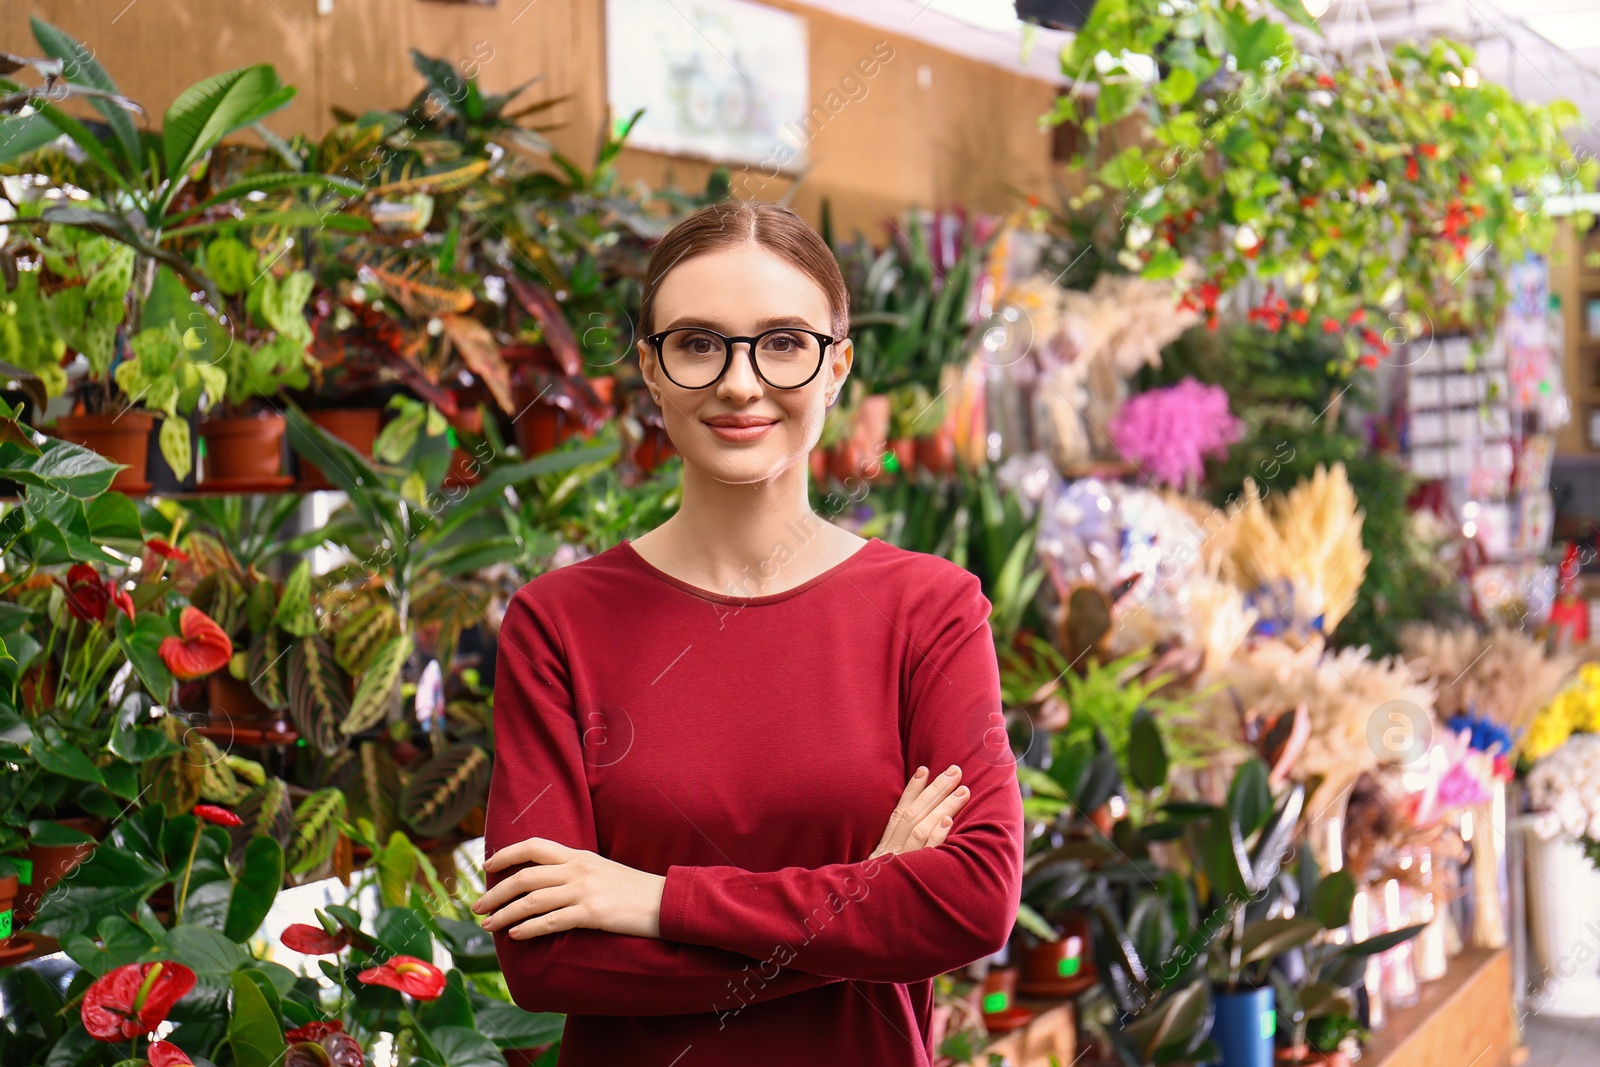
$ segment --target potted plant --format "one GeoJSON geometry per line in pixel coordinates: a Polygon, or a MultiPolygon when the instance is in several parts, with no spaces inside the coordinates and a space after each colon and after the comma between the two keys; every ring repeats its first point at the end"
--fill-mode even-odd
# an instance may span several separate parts
{"type": "MultiPolygon", "coordinates": [[[[37,17],[31,23],[39,47],[51,58],[27,64],[48,76],[45,84],[20,91],[32,113],[0,115],[0,138],[6,161],[33,152],[52,156],[44,172],[70,174],[72,186],[89,192],[90,199],[35,197],[10,222],[17,230],[44,237],[37,249],[46,271],[27,296],[46,300],[45,317],[58,337],[86,359],[87,371],[78,391],[90,423],[78,423],[76,411],[57,431],[68,436],[98,429],[98,417],[115,418],[117,461],[129,464],[120,484],[135,492],[146,488],[139,434],[148,435],[154,416],[132,410],[110,374],[131,333],[167,325],[150,319],[128,321],[127,306],[143,309],[162,264],[205,293],[213,309],[224,306],[220,292],[188,259],[168,246],[176,239],[256,226],[266,215],[278,227],[323,221],[328,212],[295,199],[297,190],[332,187],[352,196],[364,192],[360,182],[316,173],[278,171],[260,166],[259,154],[244,168],[217,150],[224,138],[287,106],[294,94],[267,64],[243,68],[209,78],[181,94],[166,111],[159,134],[140,133],[129,112],[139,107],[120,95],[90,49],[37,17]],[[55,107],[62,80],[105,118],[105,138],[55,107]],[[75,162],[57,145],[64,136],[83,162],[75,162]]],[[[34,355],[42,363],[56,343],[35,333],[34,355]]],[[[176,455],[178,431],[168,429],[162,454],[176,455]]],[[[361,228],[363,220],[340,220],[361,228]]]]}
{"type": "Polygon", "coordinates": [[[284,389],[304,388],[310,380],[312,331],[303,311],[314,285],[310,272],[292,269],[279,278],[270,267],[260,265],[254,253],[232,237],[219,237],[206,247],[206,260],[234,307],[227,320],[238,327],[227,333],[217,324],[212,352],[226,380],[219,413],[210,415],[196,427],[207,454],[201,485],[236,492],[286,487],[294,478],[281,472],[286,421],[273,402],[284,389]]]}

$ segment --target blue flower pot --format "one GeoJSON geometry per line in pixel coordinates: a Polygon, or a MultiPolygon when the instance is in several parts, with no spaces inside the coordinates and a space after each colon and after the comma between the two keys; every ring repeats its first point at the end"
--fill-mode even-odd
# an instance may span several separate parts
{"type": "Polygon", "coordinates": [[[1211,1035],[1221,1052],[1221,1059],[1212,1067],[1273,1067],[1276,1024],[1274,988],[1269,987],[1230,994],[1214,992],[1215,1019],[1211,1035]]]}

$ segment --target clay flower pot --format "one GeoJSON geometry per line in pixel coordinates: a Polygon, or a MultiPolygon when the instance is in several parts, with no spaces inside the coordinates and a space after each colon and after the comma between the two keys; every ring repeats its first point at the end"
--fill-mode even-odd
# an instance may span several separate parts
{"type": "Polygon", "coordinates": [[[272,482],[282,478],[281,467],[282,442],[286,432],[286,418],[281,414],[266,413],[247,417],[207,419],[197,427],[205,452],[205,463],[200,482],[201,486],[214,486],[227,483],[251,483],[272,482]]]}
{"type": "Polygon", "coordinates": [[[916,443],[913,438],[892,438],[889,442],[890,449],[895,457],[899,467],[899,477],[909,477],[914,473],[916,466],[916,443]]]}
{"type": "MultiPolygon", "coordinates": [[[[24,926],[32,920],[48,891],[86,858],[96,847],[93,842],[69,845],[42,845],[30,842],[25,857],[33,864],[30,884],[19,887],[15,904],[14,927],[24,926]]],[[[77,816],[57,819],[52,821],[97,837],[105,828],[103,820],[90,816],[77,816]]]]}
{"type": "Polygon", "coordinates": [[[819,484],[827,477],[829,462],[829,456],[826,450],[815,448],[808,455],[811,480],[814,484],[819,484]]]}
{"type": "Polygon", "coordinates": [[[862,457],[859,443],[853,439],[848,439],[832,447],[829,451],[828,470],[839,482],[846,482],[859,476],[862,457]]]}
{"type": "Polygon", "coordinates": [[[1059,940],[1031,945],[1025,949],[1018,986],[1020,991],[1030,996],[1073,997],[1093,986],[1098,979],[1091,949],[1091,931],[1086,913],[1076,913],[1062,918],[1059,940]]]}
{"type": "Polygon", "coordinates": [[[917,466],[937,476],[943,476],[953,473],[955,468],[955,447],[953,433],[948,429],[942,427],[933,434],[917,438],[915,444],[915,453],[917,466]]]}
{"type": "Polygon", "coordinates": [[[209,734],[215,740],[235,740],[242,744],[292,742],[298,735],[285,712],[276,712],[258,698],[247,682],[234,679],[225,668],[208,675],[206,681],[210,720],[209,734]]]}
{"type": "Polygon", "coordinates": [[[1033,1011],[1016,1005],[1015,996],[1019,971],[1015,966],[990,967],[980,988],[980,1001],[985,1027],[992,1033],[1004,1033],[1017,1029],[1031,1021],[1034,1016],[1033,1011]]]}
{"type": "MultiPolygon", "coordinates": [[[[325,409],[308,413],[310,420],[331,435],[348,444],[363,457],[371,458],[375,440],[381,428],[382,412],[374,408],[325,409]]],[[[299,456],[300,474],[299,489],[307,491],[333,488],[321,469],[314,462],[299,456]]]]}
{"type": "Polygon", "coordinates": [[[65,415],[57,418],[54,430],[55,436],[92,450],[113,463],[124,464],[126,468],[117,472],[111,484],[113,490],[127,493],[140,494],[148,491],[151,485],[147,480],[147,461],[149,438],[155,423],[155,416],[137,411],[127,411],[119,414],[65,415]]]}

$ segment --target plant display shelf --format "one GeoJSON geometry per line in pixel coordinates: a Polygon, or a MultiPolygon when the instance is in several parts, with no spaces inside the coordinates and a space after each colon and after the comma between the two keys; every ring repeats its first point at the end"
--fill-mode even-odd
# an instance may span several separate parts
{"type": "Polygon", "coordinates": [[[1008,1067],[1049,1067],[1073,1064],[1078,1059],[1074,1000],[1054,998],[1044,999],[1019,996],[1014,1003],[1034,1012],[1036,1016],[1023,1027],[1001,1036],[981,1050],[972,1062],[987,1063],[989,1056],[996,1054],[1003,1056],[1008,1067]]]}
{"type": "Polygon", "coordinates": [[[1515,1035],[1511,997],[1512,980],[1510,948],[1493,949],[1468,949],[1453,960],[1443,978],[1420,986],[1418,1004],[1392,1012],[1383,1030],[1373,1035],[1363,1050],[1361,1067],[1507,1067],[1512,1063],[1515,1035]]]}

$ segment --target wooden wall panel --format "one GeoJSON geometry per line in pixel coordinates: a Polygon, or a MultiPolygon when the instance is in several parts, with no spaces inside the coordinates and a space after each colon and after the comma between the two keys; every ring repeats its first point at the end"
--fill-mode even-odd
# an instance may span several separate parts
{"type": "MultiPolygon", "coordinates": [[[[562,127],[547,134],[558,150],[589,166],[603,122],[607,121],[603,0],[502,0],[493,6],[398,0],[258,0],[204,4],[194,0],[113,0],[92,5],[68,0],[21,0],[0,7],[0,50],[35,53],[26,17],[36,13],[85,41],[127,94],[159,113],[178,92],[203,76],[252,62],[272,62],[299,93],[294,104],[269,122],[276,131],[322,133],[332,124],[331,108],[401,107],[422,86],[407,54],[410,47],[460,63],[477,59],[484,88],[498,92],[539,77],[523,98],[527,102],[570,94],[571,99],[548,113],[562,127]]],[[[1048,196],[1053,172],[1049,136],[1036,121],[1051,105],[1055,90],[1045,82],[958,56],[863,24],[776,0],[773,5],[796,11],[808,20],[813,104],[818,106],[881,40],[894,50],[860,96],[824,118],[810,136],[811,167],[792,200],[813,221],[827,196],[840,234],[859,229],[880,240],[887,220],[909,205],[946,208],[959,203],[978,211],[1004,210],[1029,194],[1048,196]]],[[[713,164],[630,149],[618,162],[622,178],[701,189],[713,164]]],[[[775,200],[793,183],[789,175],[766,179],[759,167],[735,168],[735,189],[742,195],[775,200]]]]}

